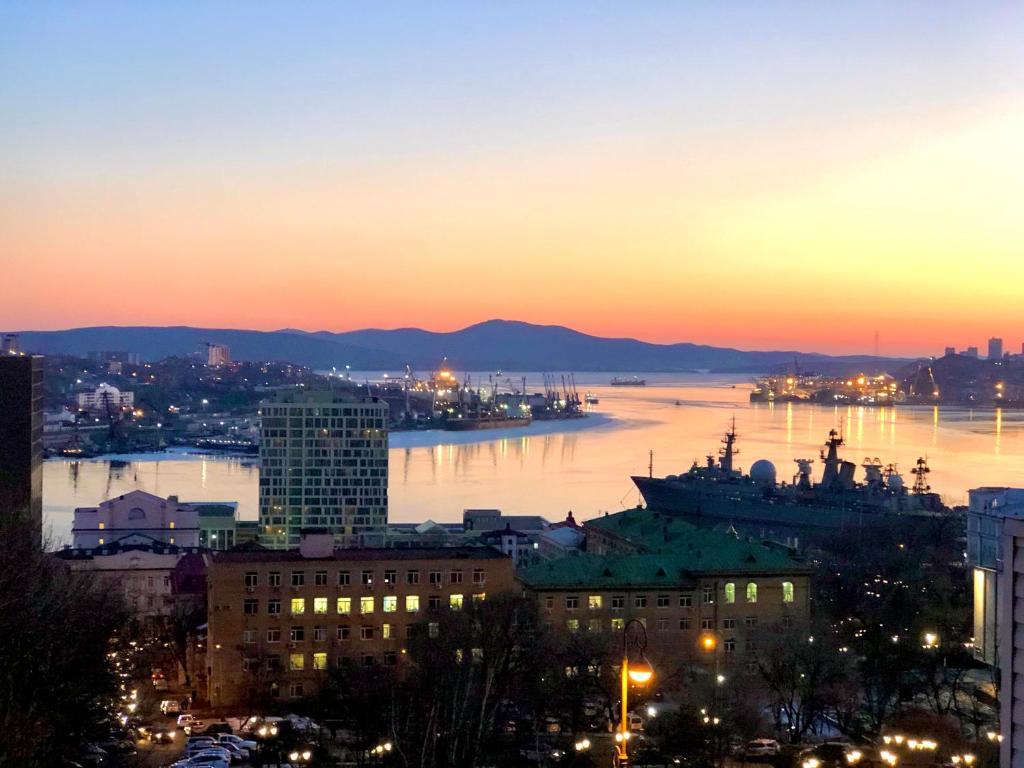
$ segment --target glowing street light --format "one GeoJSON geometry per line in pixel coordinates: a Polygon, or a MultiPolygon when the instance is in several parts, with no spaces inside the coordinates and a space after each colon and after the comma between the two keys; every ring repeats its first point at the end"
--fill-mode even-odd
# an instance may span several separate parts
{"type": "Polygon", "coordinates": [[[654,677],[654,672],[645,656],[647,642],[646,629],[641,621],[632,618],[623,628],[623,651],[620,675],[621,679],[621,718],[620,729],[615,735],[617,765],[629,765],[628,744],[630,736],[628,712],[628,703],[629,683],[632,682],[637,685],[645,685],[654,677]],[[634,661],[630,661],[630,650],[633,651],[634,661]]]}

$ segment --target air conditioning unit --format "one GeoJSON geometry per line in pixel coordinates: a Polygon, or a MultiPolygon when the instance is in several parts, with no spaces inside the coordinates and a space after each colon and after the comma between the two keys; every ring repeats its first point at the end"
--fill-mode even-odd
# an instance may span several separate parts
{"type": "Polygon", "coordinates": [[[289,642],[287,645],[288,649],[294,649],[298,646],[295,642],[289,642]]]}
{"type": "Polygon", "coordinates": [[[433,587],[438,590],[442,589],[443,585],[443,584],[438,582],[433,584],[433,587]]]}
{"type": "Polygon", "coordinates": [[[255,592],[255,588],[251,586],[248,586],[244,589],[246,589],[246,593],[247,593],[251,594],[255,592]]]}

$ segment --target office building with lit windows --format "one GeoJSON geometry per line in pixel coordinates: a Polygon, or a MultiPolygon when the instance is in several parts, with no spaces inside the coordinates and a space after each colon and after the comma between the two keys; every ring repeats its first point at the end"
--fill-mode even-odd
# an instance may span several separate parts
{"type": "Polygon", "coordinates": [[[810,566],[796,559],[788,549],[745,540],[721,530],[700,528],[674,517],[639,508],[595,519],[584,524],[587,553],[548,561],[520,570],[517,578],[538,598],[540,616],[553,628],[572,633],[619,633],[630,619],[639,619],[646,627],[652,661],[668,670],[698,661],[752,673],[753,651],[766,630],[804,625],[809,617],[810,566]],[[710,650],[703,647],[705,640],[712,643],[710,650]]]}
{"type": "Polygon", "coordinates": [[[358,397],[346,392],[289,390],[261,403],[259,514],[261,542],[275,548],[296,548],[303,528],[324,528],[331,532],[339,546],[383,545],[387,519],[388,458],[387,403],[375,397],[358,397]]]}
{"type": "Polygon", "coordinates": [[[314,693],[332,665],[395,666],[400,665],[406,641],[416,632],[439,633],[441,614],[516,588],[512,559],[488,547],[473,547],[336,549],[333,534],[322,531],[306,531],[297,550],[272,550],[253,545],[207,554],[209,702],[216,707],[240,704],[258,687],[260,697],[299,698],[314,693]]]}

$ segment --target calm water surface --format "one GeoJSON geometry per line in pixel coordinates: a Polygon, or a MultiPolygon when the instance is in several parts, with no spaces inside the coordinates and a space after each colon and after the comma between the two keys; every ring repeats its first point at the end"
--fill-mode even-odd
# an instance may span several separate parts
{"type": "MultiPolygon", "coordinates": [[[[655,475],[678,473],[718,448],[720,438],[734,416],[739,437],[739,465],[744,468],[760,457],[775,462],[780,480],[795,474],[794,457],[816,457],[830,428],[842,426],[847,445],[842,456],[859,464],[866,456],[897,464],[911,483],[909,470],[919,456],[926,456],[932,469],[929,482],[951,503],[963,503],[970,486],[1024,484],[1024,411],[918,407],[874,408],[749,404],[749,378],[702,375],[645,375],[649,385],[643,388],[609,387],[607,374],[577,375],[579,391],[592,391],[600,397],[596,418],[569,422],[536,423],[527,428],[462,434],[438,432],[393,434],[390,455],[390,518],[395,521],[457,521],[466,507],[497,507],[508,513],[532,513],[558,520],[571,509],[580,520],[637,503],[638,495],[628,476],[647,473],[651,450],[655,475]]],[[[137,488],[164,496],[176,494],[183,500],[238,500],[242,518],[257,518],[258,469],[253,459],[165,455],[133,457],[124,467],[105,461],[47,461],[44,472],[44,512],[56,543],[68,542],[73,510],[137,488]]]]}

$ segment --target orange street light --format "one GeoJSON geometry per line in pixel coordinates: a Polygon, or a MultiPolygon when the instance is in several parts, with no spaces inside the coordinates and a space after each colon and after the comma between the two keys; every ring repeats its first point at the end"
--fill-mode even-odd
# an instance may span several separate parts
{"type": "Polygon", "coordinates": [[[713,634],[705,634],[700,637],[700,647],[705,651],[709,652],[715,650],[717,643],[717,637],[713,634]]]}
{"type": "Polygon", "coordinates": [[[615,734],[616,758],[616,765],[629,766],[628,743],[630,736],[628,712],[628,695],[630,682],[639,685],[645,685],[654,677],[654,671],[644,655],[647,644],[646,629],[641,621],[633,619],[623,627],[623,652],[620,675],[621,679],[621,720],[619,732],[615,734]],[[634,662],[630,661],[630,649],[634,651],[634,662]]]}

